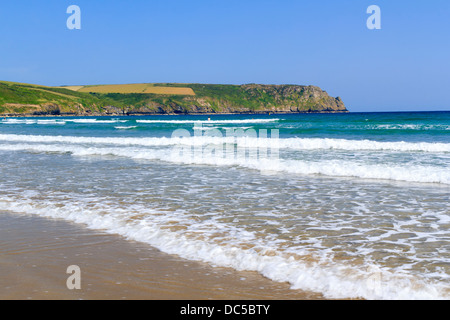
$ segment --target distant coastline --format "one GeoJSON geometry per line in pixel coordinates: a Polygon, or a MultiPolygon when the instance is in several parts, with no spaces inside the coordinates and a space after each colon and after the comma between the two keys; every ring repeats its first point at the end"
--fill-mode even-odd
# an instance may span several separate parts
{"type": "Polygon", "coordinates": [[[333,98],[317,86],[283,85],[262,85],[258,84],[236,85],[192,84],[176,84],[172,83],[154,84],[109,85],[87,86],[74,86],[52,87],[11,82],[0,81],[0,116],[5,117],[66,116],[136,116],[159,115],[197,115],[236,114],[286,114],[309,113],[344,113],[349,112],[340,97],[333,98]]]}
{"type": "Polygon", "coordinates": [[[63,117],[125,117],[130,116],[134,117],[157,116],[184,116],[182,115],[197,116],[232,115],[277,115],[300,114],[331,114],[350,113],[350,111],[305,111],[303,112],[262,112],[220,113],[182,113],[184,114],[176,113],[141,113],[111,114],[105,113],[83,114],[76,114],[70,113],[62,114],[28,114],[24,113],[20,114],[0,114],[0,118],[34,118],[63,117]]]}

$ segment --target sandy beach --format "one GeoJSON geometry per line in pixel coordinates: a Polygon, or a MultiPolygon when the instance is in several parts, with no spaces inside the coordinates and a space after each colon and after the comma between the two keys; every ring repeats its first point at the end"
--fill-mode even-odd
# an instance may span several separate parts
{"type": "Polygon", "coordinates": [[[219,300],[274,299],[284,300],[297,299],[322,299],[320,295],[291,290],[287,284],[273,282],[254,272],[241,272],[227,268],[212,267],[207,264],[184,260],[176,256],[165,254],[143,243],[129,241],[121,237],[87,229],[81,226],[58,220],[49,219],[31,215],[12,214],[4,212],[0,214],[0,299],[21,300],[31,299],[44,300],[68,300],[72,299],[103,300],[133,299],[146,300],[198,300],[215,299],[219,300]],[[69,265],[78,265],[81,270],[81,290],[69,290],[66,286],[66,281],[69,276],[66,271],[69,265]]]}

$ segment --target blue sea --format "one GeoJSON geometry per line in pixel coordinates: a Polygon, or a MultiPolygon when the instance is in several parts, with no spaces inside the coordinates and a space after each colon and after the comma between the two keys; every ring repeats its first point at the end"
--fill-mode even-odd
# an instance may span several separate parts
{"type": "Polygon", "coordinates": [[[69,221],[91,229],[102,230],[135,241],[144,242],[164,252],[215,266],[255,271],[274,281],[289,283],[292,289],[321,293],[325,298],[402,299],[450,299],[450,112],[400,112],[383,113],[173,116],[6,118],[0,119],[0,211],[16,214],[30,214],[69,221]]]}

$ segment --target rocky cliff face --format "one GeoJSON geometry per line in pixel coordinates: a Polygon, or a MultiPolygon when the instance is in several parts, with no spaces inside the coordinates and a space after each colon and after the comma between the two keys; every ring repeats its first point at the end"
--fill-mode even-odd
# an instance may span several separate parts
{"type": "Polygon", "coordinates": [[[347,111],[343,102],[340,97],[334,98],[330,96],[320,88],[315,86],[282,85],[246,85],[242,87],[253,97],[257,97],[260,96],[261,92],[272,96],[275,103],[270,103],[262,108],[280,112],[315,112],[313,111],[343,112],[347,111]]]}
{"type": "Polygon", "coordinates": [[[130,113],[241,113],[266,113],[270,112],[277,113],[320,112],[348,112],[343,102],[340,97],[335,98],[330,96],[324,91],[318,87],[314,86],[284,85],[271,85],[249,84],[240,86],[208,85],[191,85],[197,96],[190,96],[179,98],[168,97],[157,102],[153,100],[147,102],[147,104],[138,108],[132,107],[127,111],[130,113]]]}

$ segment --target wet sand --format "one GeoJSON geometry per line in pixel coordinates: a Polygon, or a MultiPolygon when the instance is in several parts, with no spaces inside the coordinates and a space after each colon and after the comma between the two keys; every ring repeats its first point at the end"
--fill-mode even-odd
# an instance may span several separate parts
{"type": "Polygon", "coordinates": [[[0,299],[21,300],[29,299],[50,300],[69,300],[74,299],[97,300],[116,300],[123,299],[146,300],[276,300],[300,300],[323,299],[322,295],[290,289],[288,283],[277,283],[267,279],[255,272],[241,272],[229,268],[213,267],[204,263],[185,260],[175,256],[166,254],[146,244],[127,240],[122,237],[88,229],[76,224],[29,215],[13,214],[0,212],[0,299]],[[66,285],[67,278],[71,275],[65,272],[70,265],[78,265],[81,270],[81,290],[69,290],[66,285]]]}

